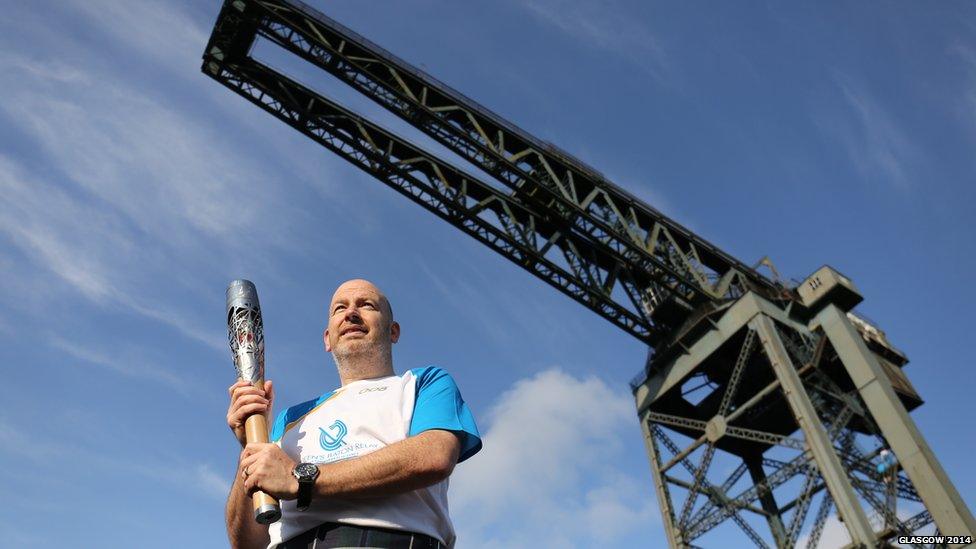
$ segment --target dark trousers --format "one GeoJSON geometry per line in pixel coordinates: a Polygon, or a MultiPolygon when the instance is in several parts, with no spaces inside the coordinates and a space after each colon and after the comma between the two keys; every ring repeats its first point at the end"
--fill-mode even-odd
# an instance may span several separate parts
{"type": "Polygon", "coordinates": [[[431,536],[415,533],[378,528],[356,526],[334,523],[325,523],[278,545],[278,549],[333,549],[347,547],[369,547],[385,549],[445,549],[444,545],[431,536]]]}

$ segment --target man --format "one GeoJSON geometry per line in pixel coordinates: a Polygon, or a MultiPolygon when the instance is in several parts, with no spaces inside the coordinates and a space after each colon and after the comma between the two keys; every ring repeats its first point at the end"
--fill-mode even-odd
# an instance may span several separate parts
{"type": "Polygon", "coordinates": [[[350,280],[339,286],[331,300],[327,327],[323,335],[325,350],[333,354],[342,386],[317,398],[283,410],[272,426],[269,444],[245,444],[244,421],[251,414],[262,413],[269,417],[274,393],[270,379],[262,390],[240,381],[229,388],[231,399],[226,421],[243,446],[236,479],[227,502],[226,519],[232,548],[276,547],[280,548],[375,547],[431,548],[452,547],[456,541],[447,506],[448,478],[456,464],[479,452],[482,442],[473,418],[449,374],[436,367],[417,368],[397,377],[392,365],[392,347],[401,333],[388,300],[376,286],[366,280],[350,280]],[[250,495],[259,489],[281,500],[282,519],[269,527],[256,523],[250,495]]]}

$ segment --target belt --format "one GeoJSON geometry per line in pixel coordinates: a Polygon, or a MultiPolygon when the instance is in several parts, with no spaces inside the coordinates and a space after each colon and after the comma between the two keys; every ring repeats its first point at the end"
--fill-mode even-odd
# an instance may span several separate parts
{"type": "Polygon", "coordinates": [[[444,545],[435,538],[424,534],[386,529],[335,523],[329,522],[309,530],[278,545],[278,549],[333,549],[347,547],[369,547],[387,549],[445,549],[444,545]]]}

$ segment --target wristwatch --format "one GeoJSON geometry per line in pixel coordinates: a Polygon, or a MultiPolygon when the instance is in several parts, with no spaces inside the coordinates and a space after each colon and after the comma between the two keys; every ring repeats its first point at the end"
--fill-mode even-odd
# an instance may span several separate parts
{"type": "Polygon", "coordinates": [[[314,484],[320,473],[318,466],[313,463],[300,463],[294,467],[293,472],[294,477],[298,480],[298,489],[296,507],[298,511],[304,511],[310,506],[314,484]]]}

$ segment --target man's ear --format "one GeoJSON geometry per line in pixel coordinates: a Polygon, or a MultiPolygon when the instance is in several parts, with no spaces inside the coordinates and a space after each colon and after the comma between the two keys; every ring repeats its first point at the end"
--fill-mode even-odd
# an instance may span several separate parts
{"type": "Polygon", "coordinates": [[[390,333],[391,337],[391,343],[397,343],[400,336],[400,325],[395,321],[391,323],[390,333]]]}
{"type": "Polygon", "coordinates": [[[323,333],[323,341],[326,352],[331,352],[331,346],[329,342],[329,333],[328,328],[326,328],[323,333]]]}

